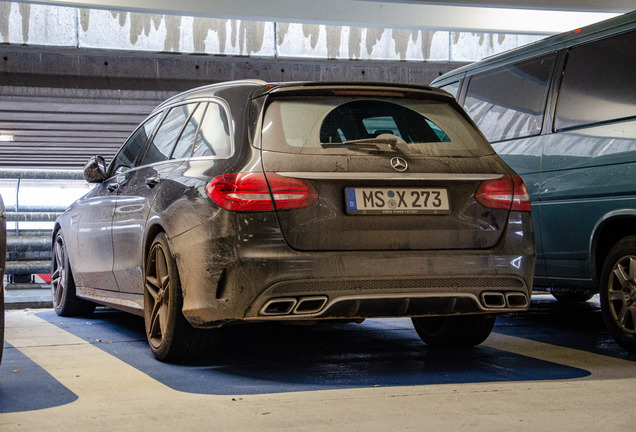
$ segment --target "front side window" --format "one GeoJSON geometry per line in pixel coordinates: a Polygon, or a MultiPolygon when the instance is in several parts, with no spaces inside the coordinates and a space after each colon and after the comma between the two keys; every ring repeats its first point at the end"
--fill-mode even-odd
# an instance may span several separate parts
{"type": "Polygon", "coordinates": [[[109,170],[110,174],[111,175],[129,170],[133,167],[140,153],[144,149],[152,134],[161,116],[156,114],[139,127],[129,138],[124,144],[111,163],[109,170]]]}
{"type": "Polygon", "coordinates": [[[537,135],[541,133],[550,80],[555,61],[556,55],[550,54],[541,57],[507,65],[486,72],[475,74],[470,80],[464,104],[464,108],[490,142],[494,142],[537,135]]]}
{"type": "Polygon", "coordinates": [[[345,154],[366,152],[398,152],[415,155],[478,155],[491,154],[492,150],[470,123],[448,103],[423,99],[400,99],[396,98],[376,99],[330,97],[326,96],[298,97],[294,96],[272,100],[267,107],[263,123],[263,146],[265,150],[293,153],[316,154],[345,154]]]}
{"type": "Polygon", "coordinates": [[[636,62],[636,31],[627,33],[571,48],[567,58],[556,110],[555,129],[560,130],[592,124],[597,124],[636,116],[636,81],[634,77],[634,66],[636,62]]]}

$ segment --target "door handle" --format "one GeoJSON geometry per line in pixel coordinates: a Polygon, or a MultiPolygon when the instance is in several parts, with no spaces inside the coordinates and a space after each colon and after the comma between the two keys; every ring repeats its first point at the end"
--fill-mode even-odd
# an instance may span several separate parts
{"type": "Polygon", "coordinates": [[[160,182],[161,178],[158,176],[154,176],[150,177],[145,180],[145,184],[150,188],[152,188],[155,186],[160,182]]]}
{"type": "Polygon", "coordinates": [[[109,192],[113,192],[118,189],[119,185],[120,184],[115,182],[113,183],[109,183],[107,186],[107,188],[109,192]]]}

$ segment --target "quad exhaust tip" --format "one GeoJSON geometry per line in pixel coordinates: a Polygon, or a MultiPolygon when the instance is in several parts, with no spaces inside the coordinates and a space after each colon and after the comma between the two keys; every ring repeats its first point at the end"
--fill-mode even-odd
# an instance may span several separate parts
{"type": "Polygon", "coordinates": [[[278,298],[267,301],[260,311],[260,315],[269,316],[302,315],[315,314],[322,310],[329,299],[325,296],[312,296],[310,297],[302,297],[297,299],[292,297],[286,298],[278,298]]]}
{"type": "Polygon", "coordinates": [[[528,299],[526,295],[520,293],[516,293],[512,292],[514,293],[506,293],[506,301],[510,308],[511,307],[517,308],[521,307],[525,307],[528,306],[528,299]]]}
{"type": "MultiPolygon", "coordinates": [[[[316,314],[323,310],[328,301],[328,296],[310,296],[297,298],[293,297],[277,298],[268,300],[263,306],[260,311],[261,316],[311,315],[316,314]]],[[[481,293],[480,299],[483,306],[489,309],[502,309],[509,308],[516,309],[528,306],[528,298],[525,294],[518,292],[491,292],[487,291],[481,293]]]]}
{"type": "Polygon", "coordinates": [[[485,292],[481,294],[481,299],[482,303],[485,307],[492,308],[502,308],[506,307],[505,294],[498,292],[485,292]]]}
{"type": "Polygon", "coordinates": [[[297,304],[293,311],[293,314],[313,314],[318,312],[324,307],[328,300],[326,296],[315,296],[313,297],[307,297],[299,299],[297,304]]]}
{"type": "Polygon", "coordinates": [[[493,309],[500,308],[520,308],[528,306],[528,299],[525,294],[517,292],[483,292],[481,295],[481,302],[484,307],[493,309]]]}

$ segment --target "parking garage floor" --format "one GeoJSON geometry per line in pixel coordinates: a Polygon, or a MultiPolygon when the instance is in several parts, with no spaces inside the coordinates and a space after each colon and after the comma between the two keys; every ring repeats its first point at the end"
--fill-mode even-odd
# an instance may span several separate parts
{"type": "Polygon", "coordinates": [[[528,313],[499,317],[493,334],[481,346],[464,350],[430,350],[419,340],[408,319],[368,320],[361,324],[335,324],[306,327],[270,325],[243,326],[226,329],[218,357],[198,363],[166,364],[154,360],[145,340],[142,319],[105,308],[89,318],[58,318],[51,309],[7,310],[4,356],[0,369],[0,431],[141,431],[145,430],[268,431],[441,431],[464,430],[513,431],[632,431],[636,422],[636,354],[629,354],[616,345],[604,329],[597,298],[583,304],[564,306],[548,296],[536,296],[528,313]]]}

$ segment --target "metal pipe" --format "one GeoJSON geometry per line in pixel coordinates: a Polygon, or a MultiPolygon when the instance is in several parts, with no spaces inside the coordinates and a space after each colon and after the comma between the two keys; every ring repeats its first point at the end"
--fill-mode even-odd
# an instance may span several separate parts
{"type": "Polygon", "coordinates": [[[9,212],[57,212],[61,213],[65,211],[68,207],[68,205],[60,206],[51,206],[29,205],[20,205],[18,211],[15,205],[6,205],[6,211],[9,212]]]}
{"type": "Polygon", "coordinates": [[[52,241],[50,237],[34,236],[18,236],[20,237],[9,236],[7,239],[7,250],[11,253],[29,251],[50,251],[52,246],[52,241]]]}
{"type": "Polygon", "coordinates": [[[5,268],[5,274],[26,274],[24,275],[33,274],[46,274],[50,273],[51,269],[51,261],[20,261],[16,262],[14,261],[12,262],[7,262],[5,268]]]}
{"type": "Polygon", "coordinates": [[[60,215],[64,212],[57,211],[55,212],[7,212],[7,221],[30,222],[44,222],[55,221],[59,215],[60,215]]]}
{"type": "Polygon", "coordinates": [[[49,285],[44,284],[34,283],[10,283],[5,286],[6,291],[7,290],[17,290],[38,289],[50,289],[49,285]]]}
{"type": "Polygon", "coordinates": [[[63,179],[84,180],[83,171],[79,170],[57,170],[35,169],[14,169],[0,168],[0,179],[63,179]]]}
{"type": "MultiPolygon", "coordinates": [[[[51,230],[31,230],[31,236],[22,236],[17,223],[15,223],[15,235],[7,235],[7,255],[11,260],[5,264],[5,275],[25,275],[50,273],[51,264],[49,259],[45,260],[51,253],[51,230]]],[[[56,180],[84,180],[82,170],[17,169],[0,168],[0,179],[16,180],[15,186],[16,190],[15,204],[7,207],[6,220],[10,222],[51,222],[66,210],[67,206],[41,206],[35,205],[21,206],[19,200],[19,193],[22,180],[27,179],[56,180]]]]}

